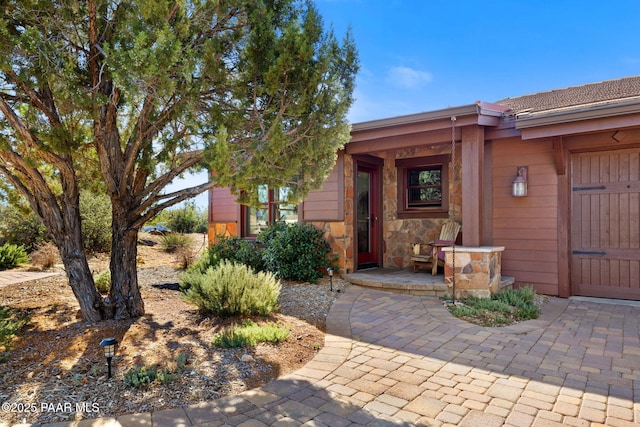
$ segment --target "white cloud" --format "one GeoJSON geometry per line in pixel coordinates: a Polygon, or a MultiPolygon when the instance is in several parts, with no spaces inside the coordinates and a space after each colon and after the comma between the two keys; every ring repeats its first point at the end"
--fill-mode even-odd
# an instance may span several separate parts
{"type": "Polygon", "coordinates": [[[411,89],[419,87],[425,83],[432,81],[432,75],[427,72],[403,66],[397,66],[390,69],[387,74],[386,81],[392,85],[406,89],[411,89]]]}

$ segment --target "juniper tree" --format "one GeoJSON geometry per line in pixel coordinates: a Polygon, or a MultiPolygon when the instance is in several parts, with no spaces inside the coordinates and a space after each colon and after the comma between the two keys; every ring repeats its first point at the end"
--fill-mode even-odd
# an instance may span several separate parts
{"type": "Polygon", "coordinates": [[[26,198],[45,225],[61,253],[70,282],[86,320],[135,317],[145,313],[136,274],[137,234],[142,225],[161,211],[218,185],[229,186],[249,203],[259,184],[290,186],[292,200],[300,199],[311,189],[319,186],[334,164],[336,151],[348,141],[349,131],[346,115],[351,102],[358,57],[349,32],[341,42],[326,28],[312,2],[286,0],[5,0],[0,7],[0,173],[26,198]],[[81,223],[78,207],[80,187],[99,180],[110,197],[112,209],[111,287],[107,304],[96,291],[82,246],[81,223]],[[211,181],[168,193],[165,187],[188,169],[208,167],[212,177],[211,181]]]}

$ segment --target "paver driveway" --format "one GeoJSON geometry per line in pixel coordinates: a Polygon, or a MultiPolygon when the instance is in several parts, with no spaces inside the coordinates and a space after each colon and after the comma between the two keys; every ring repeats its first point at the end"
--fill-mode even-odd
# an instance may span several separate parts
{"type": "MultiPolygon", "coordinates": [[[[484,328],[453,318],[436,298],[399,295],[352,286],[333,306],[328,319],[326,344],[314,360],[295,373],[274,381],[259,389],[215,401],[174,409],[101,420],[95,425],[168,426],[188,425],[225,426],[303,425],[316,426],[398,425],[457,426],[636,426],[640,424],[640,307],[554,299],[546,305],[540,319],[502,328],[484,328]]],[[[77,425],[92,425],[88,420],[77,425]]]]}

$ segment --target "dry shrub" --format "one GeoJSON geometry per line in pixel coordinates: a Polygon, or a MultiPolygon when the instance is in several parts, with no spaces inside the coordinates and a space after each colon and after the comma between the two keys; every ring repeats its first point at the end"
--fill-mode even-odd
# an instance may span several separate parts
{"type": "Polygon", "coordinates": [[[195,262],[197,255],[196,249],[191,246],[178,246],[175,251],[175,255],[177,262],[182,269],[186,269],[195,262]]]}
{"type": "Polygon", "coordinates": [[[43,269],[53,268],[57,262],[61,261],[58,249],[52,242],[47,242],[38,246],[35,251],[30,254],[30,261],[32,265],[37,266],[43,269]]]}

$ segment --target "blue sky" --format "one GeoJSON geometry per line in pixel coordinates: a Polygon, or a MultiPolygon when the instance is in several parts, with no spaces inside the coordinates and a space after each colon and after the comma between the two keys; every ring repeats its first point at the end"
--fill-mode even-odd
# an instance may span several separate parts
{"type": "MultiPolygon", "coordinates": [[[[323,18],[326,27],[332,26],[337,37],[341,40],[350,25],[359,54],[361,68],[357,78],[356,100],[348,116],[353,123],[470,104],[478,100],[491,102],[510,97],[640,74],[640,0],[599,1],[585,0],[490,1],[457,0],[315,0],[315,4],[323,18]]],[[[206,173],[186,179],[188,185],[205,181],[206,173]]],[[[205,209],[208,197],[204,194],[196,198],[197,205],[205,209]]],[[[177,182],[170,188],[183,188],[186,182],[177,182]]]]}
{"type": "Polygon", "coordinates": [[[357,79],[356,100],[349,117],[353,123],[474,103],[478,100],[493,102],[504,98],[640,74],[640,0],[604,1],[545,0],[531,1],[412,0],[314,0],[326,26],[332,25],[337,37],[342,38],[350,25],[359,53],[361,69],[357,79]]]}

